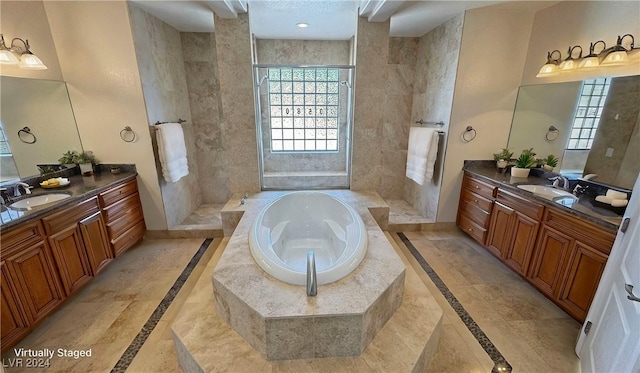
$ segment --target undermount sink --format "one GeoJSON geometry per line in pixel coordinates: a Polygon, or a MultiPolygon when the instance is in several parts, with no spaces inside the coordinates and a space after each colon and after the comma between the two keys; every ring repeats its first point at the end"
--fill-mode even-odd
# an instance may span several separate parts
{"type": "Polygon", "coordinates": [[[25,210],[29,210],[35,207],[59,201],[70,197],[72,195],[65,193],[48,193],[50,194],[45,194],[28,197],[20,200],[13,203],[8,206],[13,209],[25,210]]]}
{"type": "Polygon", "coordinates": [[[568,199],[577,200],[577,197],[570,192],[549,186],[535,185],[530,185],[527,184],[523,185],[517,185],[518,188],[531,192],[541,197],[554,201],[560,199],[568,199]]]}

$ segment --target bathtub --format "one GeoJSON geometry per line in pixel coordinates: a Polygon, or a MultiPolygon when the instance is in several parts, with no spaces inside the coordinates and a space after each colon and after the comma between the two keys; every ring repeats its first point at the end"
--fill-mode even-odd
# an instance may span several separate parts
{"type": "Polygon", "coordinates": [[[317,277],[317,284],[322,285],[337,281],[352,272],[364,258],[367,248],[367,234],[365,226],[361,218],[355,210],[341,201],[327,194],[320,192],[303,191],[290,193],[270,203],[259,213],[251,228],[249,235],[249,242],[251,254],[260,267],[275,278],[294,285],[306,285],[306,260],[308,251],[314,251],[317,277]]]}

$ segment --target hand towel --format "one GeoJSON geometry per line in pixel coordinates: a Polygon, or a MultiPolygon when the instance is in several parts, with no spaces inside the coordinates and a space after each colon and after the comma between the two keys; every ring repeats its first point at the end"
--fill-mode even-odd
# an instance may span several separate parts
{"type": "Polygon", "coordinates": [[[627,193],[615,191],[615,190],[608,189],[606,193],[606,197],[609,197],[613,199],[627,199],[627,193]]]}
{"type": "Polygon", "coordinates": [[[433,177],[434,167],[437,156],[439,134],[437,129],[420,127],[411,127],[410,130],[406,172],[406,176],[420,185],[429,180],[433,177]]]}
{"type": "Polygon", "coordinates": [[[611,202],[611,206],[614,207],[624,207],[628,205],[628,200],[626,199],[613,199],[611,202]]]}
{"type": "Polygon", "coordinates": [[[188,175],[188,162],[186,156],[187,155],[182,125],[178,123],[166,123],[156,126],[157,130],[156,134],[158,146],[158,151],[164,179],[168,182],[175,182],[184,176],[188,175]]]}

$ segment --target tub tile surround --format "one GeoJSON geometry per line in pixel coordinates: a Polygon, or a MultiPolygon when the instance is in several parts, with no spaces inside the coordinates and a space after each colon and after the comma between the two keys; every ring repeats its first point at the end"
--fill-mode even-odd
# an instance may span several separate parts
{"type": "Polygon", "coordinates": [[[346,278],[335,283],[321,286],[317,297],[307,297],[303,287],[290,285],[273,279],[256,266],[249,252],[247,236],[254,217],[267,203],[288,192],[263,192],[250,196],[242,206],[239,201],[242,195],[233,196],[222,212],[223,224],[230,225],[235,218],[239,221],[212,275],[215,291],[193,291],[194,307],[184,307],[173,326],[174,340],[179,361],[185,371],[208,371],[217,363],[224,364],[236,362],[239,357],[253,361],[258,365],[295,367],[296,372],[319,360],[313,358],[323,357],[323,370],[330,366],[337,371],[353,371],[354,366],[369,367],[363,370],[400,371],[423,371],[435,353],[441,321],[441,312],[413,270],[406,272],[405,258],[397,254],[370,211],[369,204],[378,209],[387,208],[384,215],[388,220],[388,205],[374,192],[355,192],[341,190],[325,192],[341,199],[360,213],[368,230],[369,247],[367,255],[358,268],[346,278]],[[220,346],[235,345],[233,352],[220,346]],[[299,314],[295,319],[285,316],[292,313],[299,314]],[[315,318],[305,317],[311,314],[324,316],[315,318]],[[241,300],[236,293],[244,293],[241,300]]]}
{"type": "Polygon", "coordinates": [[[359,355],[391,316],[401,303],[404,275],[404,267],[398,257],[393,251],[373,216],[369,214],[366,201],[371,200],[377,205],[386,204],[375,194],[371,193],[361,198],[360,194],[344,190],[326,192],[355,207],[365,221],[369,241],[367,254],[356,270],[347,278],[322,287],[322,296],[310,298],[297,286],[286,284],[267,275],[255,264],[248,247],[248,232],[258,212],[267,204],[285,193],[260,193],[261,198],[249,198],[242,207],[246,207],[245,214],[240,220],[213,275],[217,313],[264,356],[270,360],[300,358],[359,355]],[[334,338],[337,334],[326,331],[350,330],[345,336],[361,336],[357,339],[349,338],[334,338]],[[301,338],[311,343],[300,342],[282,344],[280,340],[295,341],[301,338]],[[283,320],[296,320],[291,325],[283,320]]]}

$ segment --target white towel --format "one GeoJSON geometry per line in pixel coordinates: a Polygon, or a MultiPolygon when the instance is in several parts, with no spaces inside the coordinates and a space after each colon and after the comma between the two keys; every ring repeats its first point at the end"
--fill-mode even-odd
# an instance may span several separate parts
{"type": "Polygon", "coordinates": [[[410,127],[407,161],[406,176],[420,185],[429,180],[433,177],[434,167],[437,156],[439,134],[437,129],[420,127],[410,127]]]}
{"type": "Polygon", "coordinates": [[[167,123],[156,126],[157,130],[156,134],[158,146],[158,151],[164,179],[168,182],[175,182],[189,173],[188,166],[187,155],[182,126],[178,123],[167,123]]]}

